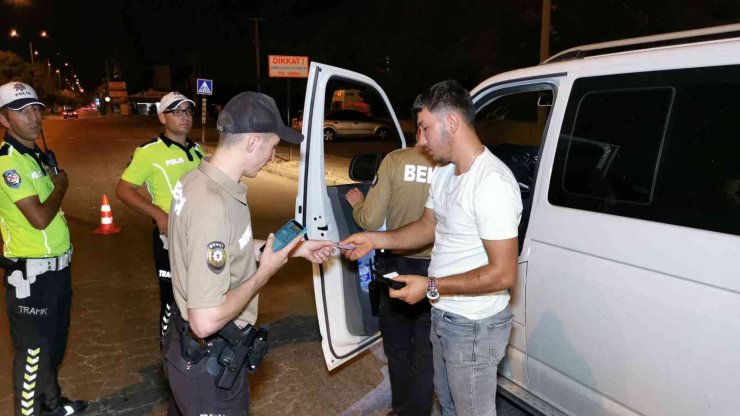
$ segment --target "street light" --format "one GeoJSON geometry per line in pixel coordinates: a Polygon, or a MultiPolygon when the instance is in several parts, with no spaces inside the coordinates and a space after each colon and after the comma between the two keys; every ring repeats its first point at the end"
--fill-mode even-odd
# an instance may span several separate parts
{"type": "MultiPolygon", "coordinates": [[[[30,38],[29,41],[30,61],[33,66],[34,62],[34,55],[38,55],[38,51],[34,51],[32,44],[32,40],[30,38]]],[[[10,38],[17,38],[21,37],[20,33],[15,29],[11,29],[9,34],[10,38]]],[[[42,30],[39,35],[42,38],[48,38],[48,32],[44,30],[42,30]]]]}

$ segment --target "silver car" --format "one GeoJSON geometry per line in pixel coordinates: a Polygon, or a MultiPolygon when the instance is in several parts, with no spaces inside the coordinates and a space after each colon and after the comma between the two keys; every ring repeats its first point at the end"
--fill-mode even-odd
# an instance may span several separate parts
{"type": "Polygon", "coordinates": [[[391,126],[387,123],[374,119],[366,113],[357,110],[341,109],[326,114],[324,121],[324,140],[328,142],[333,140],[337,137],[363,137],[374,136],[381,140],[387,139],[391,131],[391,126]]]}

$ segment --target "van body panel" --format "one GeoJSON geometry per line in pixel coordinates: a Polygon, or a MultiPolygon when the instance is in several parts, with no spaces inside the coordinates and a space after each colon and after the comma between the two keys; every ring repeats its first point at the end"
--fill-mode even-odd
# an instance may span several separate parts
{"type": "MultiPolygon", "coordinates": [[[[537,251],[543,261],[530,262],[528,280],[528,323],[527,352],[531,358],[547,364],[542,371],[554,371],[610,398],[618,398],[619,404],[643,414],[724,414],[740,406],[735,382],[717,383],[731,374],[740,375],[740,355],[736,354],[740,333],[740,318],[728,311],[740,311],[740,297],[735,293],[695,283],[607,258],[592,255],[563,246],[539,242],[535,237],[533,252],[537,251]],[[709,357],[720,365],[706,365],[709,357]]],[[[530,367],[531,388],[544,395],[549,386],[537,383],[536,371],[530,367]]]]}

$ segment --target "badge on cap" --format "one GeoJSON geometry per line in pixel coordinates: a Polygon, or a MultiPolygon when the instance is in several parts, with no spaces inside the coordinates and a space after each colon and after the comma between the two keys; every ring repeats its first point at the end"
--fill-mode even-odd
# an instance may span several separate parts
{"type": "Polygon", "coordinates": [[[7,185],[11,188],[15,189],[19,187],[21,183],[21,179],[20,175],[15,171],[17,170],[9,170],[2,174],[6,184],[7,185]]]}
{"type": "Polygon", "coordinates": [[[227,257],[227,253],[225,249],[225,243],[218,241],[213,241],[207,245],[207,264],[210,270],[216,273],[220,273],[223,269],[226,263],[227,257]]]}

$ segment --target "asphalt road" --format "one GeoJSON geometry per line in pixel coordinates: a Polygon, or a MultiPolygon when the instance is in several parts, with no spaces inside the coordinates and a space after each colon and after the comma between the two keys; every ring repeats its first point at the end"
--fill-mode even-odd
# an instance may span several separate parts
{"type": "MultiPolygon", "coordinates": [[[[151,221],[127,208],[115,198],[114,188],[135,146],[158,135],[160,126],[154,117],[100,117],[95,113],[82,112],[79,120],[50,116],[44,120],[44,129],[48,146],[56,152],[59,165],[69,173],[70,186],[62,206],[71,230],[74,248],[73,277],[74,298],[69,344],[60,375],[64,395],[91,400],[91,415],[165,415],[167,389],[161,369],[157,334],[158,294],[151,254],[151,221]],[[99,224],[101,196],[109,196],[115,224],[123,229],[119,234],[104,236],[91,234],[99,224]]],[[[311,268],[307,262],[293,259],[261,290],[259,322],[271,324],[271,349],[261,370],[250,378],[253,415],[385,415],[390,409],[390,394],[384,355],[379,345],[337,370],[327,372],[322,356],[311,279],[311,268]]],[[[293,215],[297,183],[287,178],[264,172],[247,182],[255,236],[264,236],[277,229],[293,215]]],[[[12,408],[11,369],[12,358],[7,317],[3,313],[0,322],[0,414],[9,414],[12,408]]],[[[498,414],[516,416],[523,414],[509,404],[502,403],[498,414]]],[[[215,141],[215,131],[206,130],[206,140],[215,141]]],[[[195,128],[191,136],[200,139],[200,128],[195,128]]],[[[4,310],[4,292],[2,288],[0,306],[4,310]]]]}

